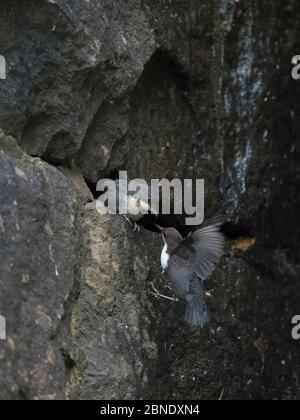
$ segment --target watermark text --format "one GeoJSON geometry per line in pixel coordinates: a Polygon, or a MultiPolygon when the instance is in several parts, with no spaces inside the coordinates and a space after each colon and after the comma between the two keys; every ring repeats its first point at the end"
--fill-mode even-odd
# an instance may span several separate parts
{"type": "Polygon", "coordinates": [[[293,329],[292,330],[292,338],[295,340],[300,340],[300,315],[295,315],[292,320],[292,324],[295,325],[293,329]]]}
{"type": "Polygon", "coordinates": [[[150,186],[144,179],[135,179],[128,182],[128,176],[126,171],[120,171],[118,180],[104,179],[100,180],[97,185],[97,191],[102,193],[98,199],[96,204],[97,210],[100,214],[119,214],[129,216],[145,215],[150,213],[156,215],[160,214],[167,215],[173,214],[178,215],[186,215],[186,225],[200,225],[204,219],[204,179],[199,179],[193,180],[188,178],[183,181],[179,179],[168,180],[166,179],[152,179],[150,186]]]}
{"type": "Polygon", "coordinates": [[[295,55],[292,59],[292,63],[294,66],[292,70],[292,78],[295,80],[299,80],[300,78],[300,55],[295,55]]]}
{"type": "Polygon", "coordinates": [[[0,317],[0,340],[6,340],[6,321],[5,317],[1,316],[0,317]]]}
{"type": "Polygon", "coordinates": [[[4,79],[5,81],[6,77],[6,60],[4,56],[2,55],[0,55],[0,79],[4,79]]]}

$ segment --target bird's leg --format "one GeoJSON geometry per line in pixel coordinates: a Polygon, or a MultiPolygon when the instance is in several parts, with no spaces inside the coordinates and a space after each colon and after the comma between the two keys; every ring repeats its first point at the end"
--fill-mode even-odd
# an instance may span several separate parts
{"type": "MultiPolygon", "coordinates": [[[[172,287],[168,284],[166,284],[166,288],[167,288],[171,291],[172,291],[172,287]]],[[[167,272],[166,271],[164,268],[161,272],[161,275],[163,275],[167,272]]]]}
{"type": "Polygon", "coordinates": [[[131,221],[128,216],[124,215],[122,215],[125,220],[133,227],[134,227],[134,225],[131,221]]]}
{"type": "Polygon", "coordinates": [[[152,290],[151,294],[155,297],[160,298],[158,297],[162,298],[176,302],[180,301],[179,300],[178,298],[172,297],[167,296],[160,293],[154,285],[152,281],[151,283],[150,283],[153,290],[152,290]]]}
{"type": "Polygon", "coordinates": [[[133,232],[138,232],[139,234],[140,230],[140,226],[135,222],[134,223],[130,220],[128,216],[124,215],[123,214],[124,219],[128,222],[133,229],[133,232]]]}

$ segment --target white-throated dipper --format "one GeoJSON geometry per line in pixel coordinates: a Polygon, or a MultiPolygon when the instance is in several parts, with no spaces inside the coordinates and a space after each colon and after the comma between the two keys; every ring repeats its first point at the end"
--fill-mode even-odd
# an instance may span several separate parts
{"type": "Polygon", "coordinates": [[[189,325],[196,327],[203,327],[209,323],[209,313],[205,298],[205,292],[203,283],[214,271],[223,253],[225,239],[220,230],[220,228],[224,222],[224,216],[220,213],[213,218],[203,223],[201,227],[184,239],[180,233],[174,228],[160,228],[165,244],[161,256],[161,263],[163,270],[167,272],[173,292],[177,297],[186,301],[186,309],[184,318],[189,325]]]}

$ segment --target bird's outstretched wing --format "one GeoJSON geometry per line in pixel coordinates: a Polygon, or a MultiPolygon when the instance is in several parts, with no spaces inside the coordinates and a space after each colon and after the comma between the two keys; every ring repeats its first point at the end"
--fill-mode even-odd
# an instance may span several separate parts
{"type": "Polygon", "coordinates": [[[176,248],[169,258],[168,267],[168,272],[173,290],[178,297],[183,297],[190,291],[191,283],[194,279],[195,275],[202,281],[206,280],[214,271],[223,253],[224,243],[224,238],[220,230],[222,224],[224,219],[221,214],[217,214],[214,218],[204,223],[201,228],[194,232],[187,238],[182,241],[176,248]]]}
{"type": "Polygon", "coordinates": [[[195,251],[195,258],[194,263],[195,271],[197,275],[201,280],[205,280],[212,274],[216,267],[223,253],[224,249],[224,245],[225,239],[220,230],[221,222],[217,222],[215,223],[206,225],[192,234],[191,238],[188,238],[193,240],[193,244],[195,251]]]}

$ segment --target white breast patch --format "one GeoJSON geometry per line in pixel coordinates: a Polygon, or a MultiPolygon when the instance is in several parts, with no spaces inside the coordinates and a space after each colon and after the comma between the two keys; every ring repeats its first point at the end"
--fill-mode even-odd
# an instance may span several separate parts
{"type": "Polygon", "coordinates": [[[168,267],[169,254],[167,252],[167,247],[168,249],[166,242],[162,251],[161,258],[161,265],[163,270],[166,270],[168,267]]]}

